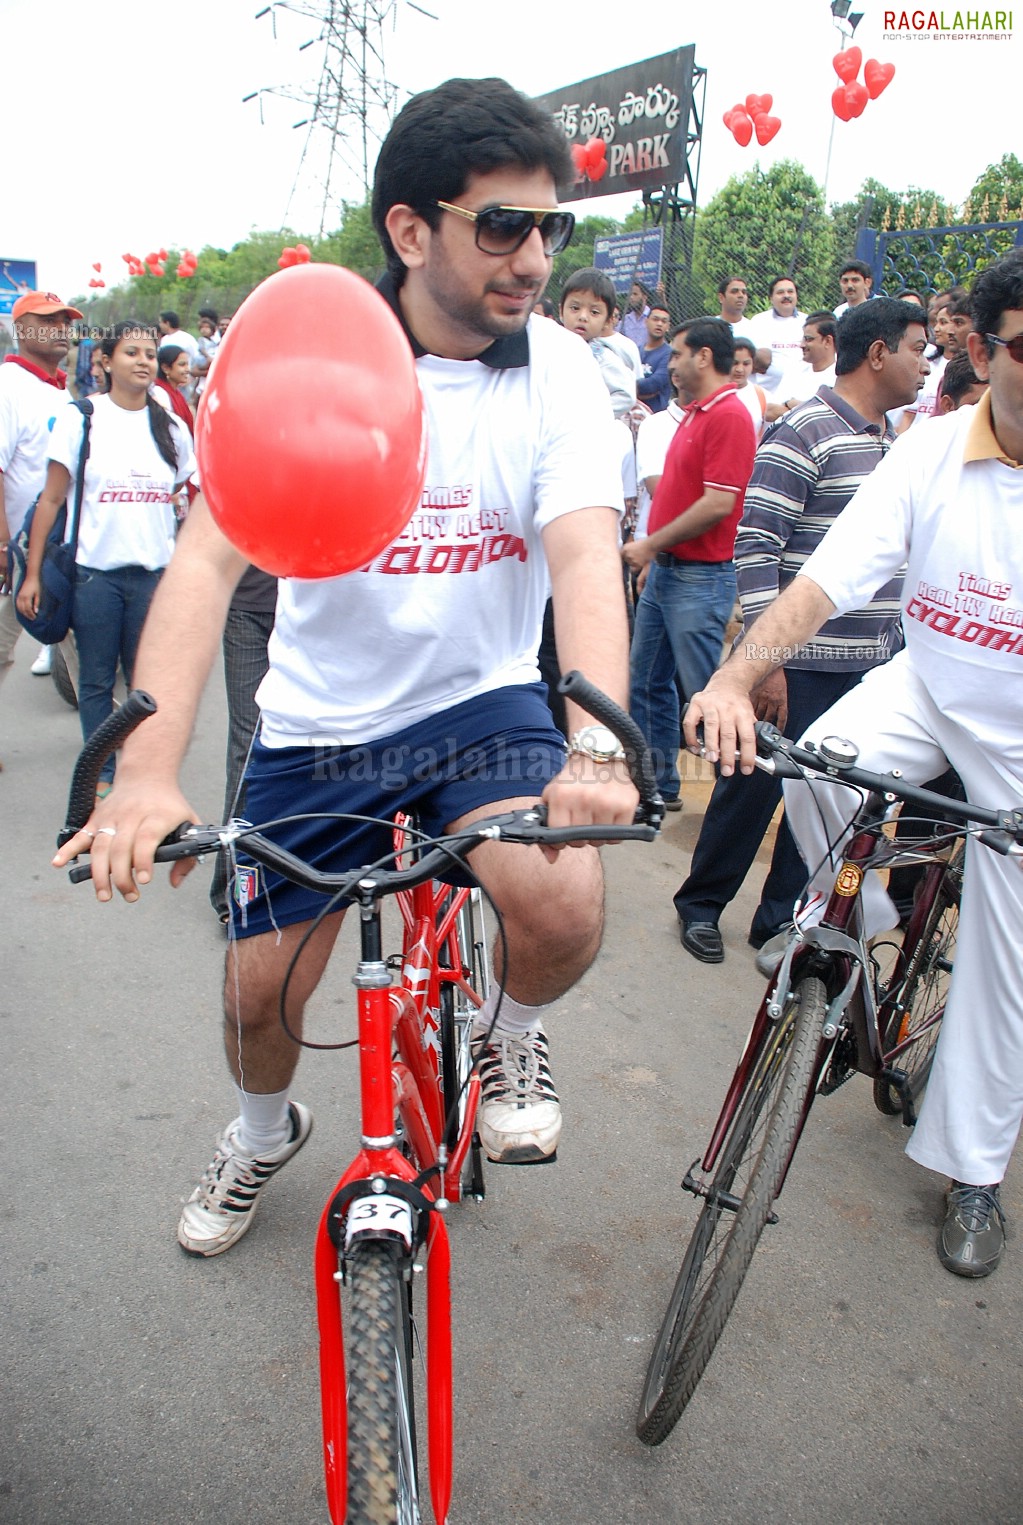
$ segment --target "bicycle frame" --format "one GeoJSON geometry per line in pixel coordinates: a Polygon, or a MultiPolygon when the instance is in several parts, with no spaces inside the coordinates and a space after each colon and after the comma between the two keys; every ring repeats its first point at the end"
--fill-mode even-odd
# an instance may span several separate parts
{"type": "Polygon", "coordinates": [[[319,1331],[324,1460],[328,1504],[333,1525],[343,1525],[347,1506],[347,1401],[339,1279],[339,1220],[355,1203],[396,1188],[411,1200],[421,1191],[429,1222],[426,1236],[427,1386],[430,1493],[437,1525],[447,1521],[453,1476],[452,1367],[449,1241],[441,1210],[461,1196],[461,1173],[472,1142],[479,1095],[478,1076],[469,1077],[461,1125],[450,1154],[444,1142],[445,1112],[454,1099],[442,1096],[438,1048],[441,986],[446,982],[458,987],[473,1003],[479,1003],[462,970],[457,935],[458,915],[471,893],[430,883],[397,895],[404,926],[401,984],[393,985],[381,956],[380,903],[360,907],[362,947],[357,975],[362,1148],[340,1178],[321,1216],[314,1258],[319,1331]],[[400,1116],[415,1163],[402,1153],[394,1132],[395,1114],[400,1116]],[[437,1166],[433,1185],[422,1182],[422,1171],[437,1166]]]}
{"type": "MultiPolygon", "coordinates": [[[[868,977],[868,956],[860,935],[854,929],[866,864],[876,849],[877,830],[886,817],[891,802],[878,792],[868,794],[857,814],[828,903],[818,925],[805,931],[803,944],[788,953],[776,978],[770,982],[756,1014],[700,1167],[706,1172],[712,1171],[771,1026],[779,1019],[790,985],[791,972],[811,957],[827,962],[826,982],[832,998],[822,1030],[816,1067],[817,1081],[808,1094],[779,1187],[780,1193],[829,1056],[839,1035],[843,1015],[847,1014],[854,1041],[857,1071],[877,1078],[890,1056],[884,1053],[882,1037],[895,996],[876,1002],[873,979],[868,977]]],[[[929,866],[925,889],[914,909],[900,961],[914,944],[944,873],[943,863],[929,866]]]]}

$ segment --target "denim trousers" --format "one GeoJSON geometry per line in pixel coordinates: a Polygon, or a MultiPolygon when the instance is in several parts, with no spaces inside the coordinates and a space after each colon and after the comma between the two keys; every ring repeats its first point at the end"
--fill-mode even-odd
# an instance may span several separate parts
{"type": "Polygon", "coordinates": [[[720,663],[725,630],[736,600],[736,579],[733,563],[679,563],[667,567],[653,563],[637,605],[630,663],[631,714],[642,730],[653,755],[660,790],[666,798],[677,798],[680,787],[677,759],[681,743],[680,690],[686,701],[704,687],[720,663]]]}
{"type": "MultiPolygon", "coordinates": [[[[118,667],[123,668],[126,682],[130,689],[142,627],[162,572],[133,565],[107,570],[78,565],[72,619],[79,655],[79,712],[83,736],[86,741],[112,711],[118,667]]],[[[100,777],[102,783],[111,783],[115,772],[112,756],[104,765],[100,777]]]]}

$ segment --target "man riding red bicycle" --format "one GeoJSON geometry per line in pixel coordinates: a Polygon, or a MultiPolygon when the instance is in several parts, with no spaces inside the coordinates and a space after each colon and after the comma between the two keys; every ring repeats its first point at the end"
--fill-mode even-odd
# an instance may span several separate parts
{"type": "MultiPolygon", "coordinates": [[[[449,558],[447,572],[423,576],[423,557],[388,554],[352,575],[322,583],[283,582],[267,677],[258,694],[263,724],[250,758],[244,811],[250,820],[339,810],[380,817],[414,809],[429,835],[544,796],[552,825],[632,822],[637,797],[613,737],[575,712],[568,760],[548,710],[535,659],[549,573],[563,670],[578,666],[621,705],[627,702],[627,627],[617,548],[621,491],[606,393],[585,351],[554,325],[529,318],[573,223],[557,206],[556,186],[573,178],[566,143],[547,115],[501,80],[453,80],[410,101],[395,121],[378,160],[372,210],[389,268],[380,288],[406,329],[428,410],[430,449],[424,498],[432,524],[468,554],[449,558]]],[[[602,931],[602,877],[596,850],[554,852],[484,843],[471,866],[504,915],[508,956],[479,1020],[488,1025],[503,984],[500,1023],[480,1057],[480,1132],[490,1158],[525,1163],[553,1157],[562,1124],[542,1023],[544,1009],[569,989],[594,959],[602,931]]],[[[60,863],[89,848],[97,897],[135,899],[151,877],[154,847],[183,819],[196,819],[176,780],[233,586],[245,567],[199,500],[194,504],[146,627],[135,675],[158,701],[160,711],[125,744],[112,794],[58,856],[60,863]]],[[[241,1107],[182,1215],[178,1241],[190,1254],[218,1255],[247,1231],[262,1186],[306,1142],[312,1119],[288,1094],[298,1051],[280,1027],[277,998],[290,960],[320,905],[308,893],[247,869],[237,877],[225,986],[225,1041],[241,1107]]],[[[357,867],[388,850],[387,827],[305,823],[280,839],[314,864],[357,867]]],[[[327,964],[342,918],[338,911],[314,930],[289,987],[288,1022],[294,1032],[327,964]]],[[[419,529],[415,515],[396,546],[412,547],[419,529]]]]}
{"type": "MultiPolygon", "coordinates": [[[[753,626],[744,645],[694,699],[686,719],[686,742],[704,753],[730,775],[738,747],[742,772],[752,772],[755,749],[750,691],[794,648],[800,646],[831,616],[857,607],[909,558],[902,601],[906,649],[844,697],[812,727],[803,743],[838,734],[857,743],[860,765],[876,772],[898,768],[908,783],[925,783],[952,763],[973,802],[998,806],[1008,797],[1023,801],[1023,743],[1018,702],[1023,641],[1023,251],[1013,251],[984,270],[972,287],[973,327],[967,343],[975,372],[991,384],[981,403],[913,429],[870,476],[794,581],[753,626]]],[[[1004,1246],[1004,1216],[998,1190],[1023,1120],[1023,1001],[1018,953],[1023,941],[1023,880],[1017,863],[969,840],[953,980],[925,1098],[907,1153],[920,1164],[953,1178],[948,1210],[937,1244],[940,1261],[955,1274],[978,1277],[996,1269],[1004,1246]]],[[[785,784],[787,816],[814,879],[810,890],[824,894],[835,876],[830,857],[855,808],[855,798],[840,785],[785,784]]],[[[867,935],[893,928],[899,919],[875,874],[863,889],[867,935]]]]}

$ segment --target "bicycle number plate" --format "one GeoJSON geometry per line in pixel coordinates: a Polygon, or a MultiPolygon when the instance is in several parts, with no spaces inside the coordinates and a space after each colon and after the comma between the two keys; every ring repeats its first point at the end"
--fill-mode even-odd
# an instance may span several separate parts
{"type": "Polygon", "coordinates": [[[346,1250],[354,1238],[364,1233],[376,1234],[386,1232],[396,1235],[411,1249],[413,1240],[412,1210],[410,1204],[402,1198],[382,1193],[360,1198],[353,1202],[349,1210],[346,1221],[345,1244],[346,1250]]]}

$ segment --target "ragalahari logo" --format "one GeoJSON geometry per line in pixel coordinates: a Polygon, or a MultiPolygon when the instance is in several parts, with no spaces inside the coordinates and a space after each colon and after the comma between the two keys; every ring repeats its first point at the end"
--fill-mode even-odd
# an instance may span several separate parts
{"type": "Polygon", "coordinates": [[[1012,38],[1013,10],[917,10],[885,10],[883,14],[884,34],[885,41],[908,40],[931,41],[1006,41],[1012,38]]]}

